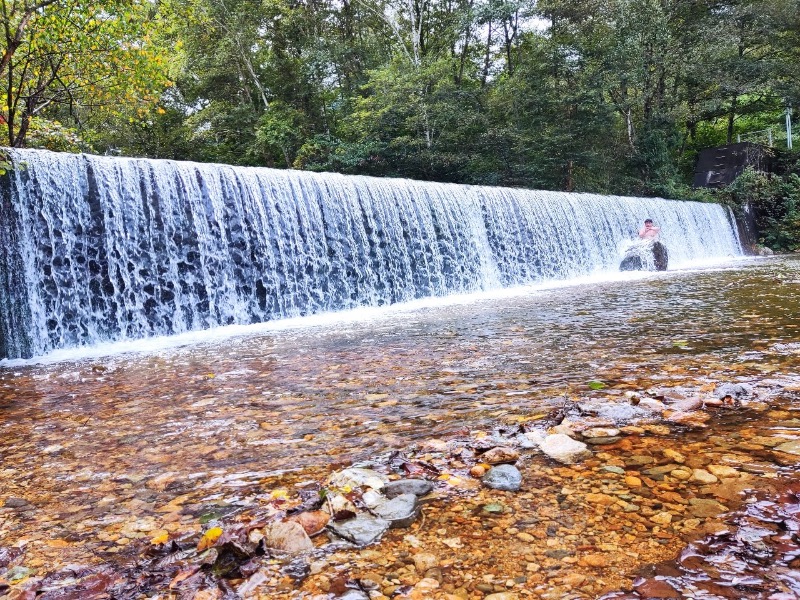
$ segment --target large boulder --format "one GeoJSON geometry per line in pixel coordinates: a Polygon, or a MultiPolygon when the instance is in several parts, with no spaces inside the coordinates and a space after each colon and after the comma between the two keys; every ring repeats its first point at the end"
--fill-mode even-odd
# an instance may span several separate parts
{"type": "Polygon", "coordinates": [[[668,264],[668,252],[666,246],[658,241],[647,240],[634,243],[628,248],[620,264],[620,271],[645,270],[653,270],[662,271],[667,270],[668,264]]]}

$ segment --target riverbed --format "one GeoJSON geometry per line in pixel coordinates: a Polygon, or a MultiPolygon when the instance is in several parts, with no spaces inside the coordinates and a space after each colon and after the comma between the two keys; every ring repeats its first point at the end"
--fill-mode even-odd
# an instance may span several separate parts
{"type": "Polygon", "coordinates": [[[509,598],[686,597],[793,598],[800,594],[796,571],[797,522],[792,487],[800,458],[787,444],[800,437],[800,261],[795,257],[741,260],[711,267],[545,289],[532,289],[305,325],[237,333],[191,344],[70,359],[0,364],[0,425],[3,486],[0,495],[0,592],[17,599],[34,590],[60,598],[71,589],[80,597],[124,597],[108,591],[140,577],[137,597],[222,598],[227,593],[266,598],[330,598],[356,587],[375,598],[476,598],[503,593],[509,598]],[[142,578],[153,548],[169,540],[200,538],[212,525],[225,529],[251,511],[296,502],[304,489],[317,489],[332,471],[367,462],[394,477],[410,474],[430,479],[436,486],[413,526],[392,530],[368,548],[328,547],[320,536],[299,577],[281,557],[265,557],[253,575],[235,577],[212,590],[200,586],[182,591],[173,571],[161,578],[142,578]],[[573,465],[560,464],[532,448],[520,448],[523,485],[517,493],[489,490],[469,474],[477,448],[555,423],[558,414],[577,425],[598,414],[622,430],[619,440],[591,446],[593,456],[573,465]],[[775,561],[721,566],[719,540],[738,531],[748,508],[761,502],[786,511],[787,539],[754,538],[775,561]],[[644,399],[668,404],[699,398],[709,400],[725,384],[742,386],[743,396],[701,406],[686,420],[632,411],[644,399]],[[90,596],[80,582],[101,572],[109,576],[90,596]],[[708,556],[714,546],[713,570],[696,558],[689,569],[680,556],[708,556]],[[433,555],[431,564],[417,565],[420,554],[433,555]],[[391,472],[399,457],[410,467],[391,472]],[[791,575],[776,573],[770,563],[785,567],[791,575]],[[73,579],[52,577],[68,569],[73,579]]]}

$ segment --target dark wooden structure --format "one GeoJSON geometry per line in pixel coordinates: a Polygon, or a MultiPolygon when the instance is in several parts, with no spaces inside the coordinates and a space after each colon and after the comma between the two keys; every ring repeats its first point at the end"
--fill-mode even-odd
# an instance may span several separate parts
{"type": "Polygon", "coordinates": [[[769,147],[749,142],[743,142],[724,146],[704,149],[699,153],[695,169],[693,184],[694,188],[705,187],[716,188],[723,187],[733,182],[747,167],[752,167],[755,171],[770,172],[772,165],[772,153],[769,147]]]}

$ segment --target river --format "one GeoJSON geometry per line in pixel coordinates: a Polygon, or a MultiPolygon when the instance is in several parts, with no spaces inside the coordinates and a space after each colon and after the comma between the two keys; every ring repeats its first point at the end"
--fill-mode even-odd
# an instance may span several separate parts
{"type": "MultiPolygon", "coordinates": [[[[374,597],[479,598],[494,592],[545,598],[645,597],[666,580],[681,597],[800,598],[800,585],[790,566],[797,557],[797,512],[790,511],[800,455],[775,448],[800,437],[800,261],[795,257],[740,260],[715,266],[549,287],[532,287],[378,310],[353,311],[326,318],[219,330],[194,339],[173,338],[0,363],[0,425],[3,486],[0,495],[0,594],[23,599],[25,590],[43,589],[54,598],[79,588],[76,565],[129,578],[154,538],[200,535],[211,520],[225,528],[225,520],[323,481],[330,471],[378,457],[399,456],[431,466],[436,492],[411,530],[391,530],[381,542],[366,549],[320,550],[308,575],[288,578],[278,561],[262,566],[262,585],[250,595],[265,598],[333,597],[338,580],[373,581],[374,597]],[[516,493],[487,490],[469,475],[467,450],[481,440],[538,427],[560,409],[580,422],[577,405],[615,407],[599,414],[628,428],[614,444],[593,446],[593,456],[579,465],[560,465],[533,449],[522,449],[523,488],[516,493]],[[760,501],[782,510],[789,533],[767,561],[707,566],[712,537],[730,533],[748,517],[742,511],[760,501]],[[744,385],[748,395],[734,405],[702,408],[700,420],[639,419],[630,398],[673,402],[712,395],[723,383],[744,385]],[[430,589],[416,587],[425,577],[412,563],[422,547],[437,556],[430,589]],[[692,471],[714,472],[727,473],[701,482],[692,471]],[[694,499],[723,507],[704,513],[694,499]],[[72,567],[74,580],[52,577],[72,567]],[[694,555],[691,569],[675,558],[694,555]],[[775,563],[791,573],[776,576],[775,563]]],[[[143,591],[165,594],[167,580],[140,584],[143,591]]],[[[752,538],[767,547],[774,532],[752,538]]]]}

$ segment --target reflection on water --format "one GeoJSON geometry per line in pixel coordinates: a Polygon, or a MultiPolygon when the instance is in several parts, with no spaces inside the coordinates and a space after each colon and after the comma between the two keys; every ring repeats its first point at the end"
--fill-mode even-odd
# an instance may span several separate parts
{"type": "MultiPolygon", "coordinates": [[[[737,381],[758,382],[773,406],[788,412],[778,436],[799,437],[800,429],[786,424],[800,414],[796,376],[800,345],[800,260],[776,258],[713,271],[673,273],[633,282],[618,282],[560,289],[388,316],[384,321],[289,330],[158,352],[0,370],[0,426],[4,507],[0,508],[0,546],[24,545],[28,568],[51,568],[74,561],[108,560],[127,544],[156,530],[176,531],[201,525],[187,515],[165,522],[161,508],[177,498],[198,503],[246,497],[265,487],[320,478],[332,468],[433,438],[446,438],[551,408],[565,397],[621,398],[625,391],[737,381]],[[605,389],[591,391],[589,381],[603,382],[605,389]]],[[[730,412],[713,426],[716,436],[763,436],[770,425],[769,412],[730,412]]],[[[717,453],[717,439],[706,430],[689,438],[663,441],[679,449],[688,441],[717,453]]],[[[796,474],[795,461],[775,465],[774,477],[796,474]]],[[[759,446],[752,459],[763,464],[773,456],[759,446]]]]}

